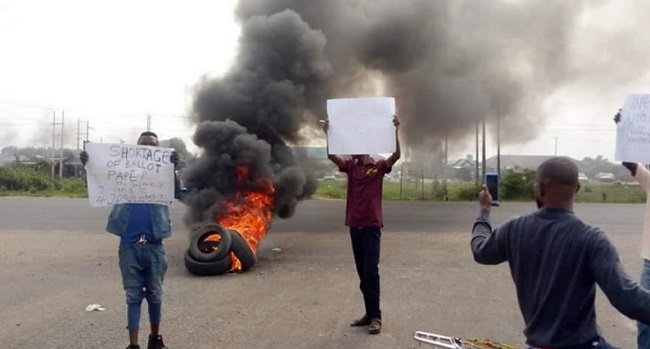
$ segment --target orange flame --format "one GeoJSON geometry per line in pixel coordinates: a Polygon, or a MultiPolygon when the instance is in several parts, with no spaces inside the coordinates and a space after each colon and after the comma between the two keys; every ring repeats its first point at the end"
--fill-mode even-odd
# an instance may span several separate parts
{"type": "MultiPolygon", "coordinates": [[[[241,234],[254,252],[257,253],[258,247],[270,225],[272,220],[272,215],[273,195],[275,190],[271,182],[257,178],[257,181],[261,189],[258,191],[250,191],[246,190],[238,191],[234,197],[229,199],[226,203],[226,210],[221,216],[216,219],[217,223],[227,229],[236,231],[241,234]]],[[[237,169],[237,181],[241,183],[247,180],[250,175],[249,168],[245,166],[239,166],[237,169]]],[[[241,270],[242,268],[241,263],[234,254],[231,254],[233,261],[230,271],[241,270]]]]}

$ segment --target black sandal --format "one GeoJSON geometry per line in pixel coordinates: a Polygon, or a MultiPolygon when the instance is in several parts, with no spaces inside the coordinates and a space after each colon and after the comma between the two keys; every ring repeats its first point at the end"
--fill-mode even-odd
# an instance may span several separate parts
{"type": "Polygon", "coordinates": [[[370,322],[369,328],[368,330],[370,334],[379,334],[381,331],[382,324],[381,319],[376,318],[372,318],[370,322]]]}

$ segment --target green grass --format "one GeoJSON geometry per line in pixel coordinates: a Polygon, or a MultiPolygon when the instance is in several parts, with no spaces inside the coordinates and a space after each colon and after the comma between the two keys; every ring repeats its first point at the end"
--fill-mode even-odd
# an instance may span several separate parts
{"type": "Polygon", "coordinates": [[[85,181],[81,179],[64,179],[62,180],[56,180],[54,184],[52,185],[53,189],[37,190],[12,190],[0,189],[0,196],[23,197],[56,197],[79,198],[88,198],[87,191],[85,185],[85,181]]]}
{"type": "MultiPolygon", "coordinates": [[[[583,185],[576,198],[576,202],[585,203],[644,203],[646,199],[646,194],[638,185],[622,184],[589,183],[583,185]]],[[[400,194],[400,183],[385,181],[383,199],[389,201],[444,200],[444,189],[441,184],[435,188],[432,183],[425,183],[423,189],[421,183],[403,181],[400,194]]],[[[0,190],[0,196],[54,197],[87,198],[87,192],[84,180],[80,179],[65,179],[54,182],[53,189],[21,191],[0,190]]],[[[476,199],[477,193],[473,182],[448,182],[447,187],[447,197],[449,201],[470,201],[476,199]]],[[[346,179],[338,179],[334,181],[321,181],[315,197],[335,199],[346,199],[346,179]]]]}
{"type": "MultiPolygon", "coordinates": [[[[646,199],[645,191],[637,185],[619,184],[591,183],[583,185],[576,198],[576,202],[585,203],[644,203],[646,199]]],[[[400,197],[400,183],[385,181],[383,199],[389,201],[401,200],[405,201],[430,200],[444,200],[442,195],[434,195],[434,187],[432,183],[425,183],[423,193],[421,185],[410,182],[403,182],[400,197]]],[[[447,197],[449,201],[475,201],[478,193],[473,182],[448,182],[447,187],[447,197]]],[[[346,179],[339,179],[335,181],[321,181],[316,194],[317,197],[335,199],[346,199],[346,179]]],[[[439,187],[437,191],[441,194],[443,188],[439,187]]],[[[519,202],[528,200],[515,200],[519,202]]]]}
{"type": "Polygon", "coordinates": [[[346,196],[346,180],[329,180],[327,181],[320,181],[316,194],[317,197],[333,199],[344,199],[346,196]]]}
{"type": "Polygon", "coordinates": [[[615,183],[617,184],[584,184],[576,196],[576,202],[591,203],[645,203],[646,199],[646,193],[639,185],[634,185],[615,183]]]}
{"type": "MultiPolygon", "coordinates": [[[[434,195],[434,188],[432,183],[425,183],[423,188],[421,183],[403,181],[401,188],[399,182],[394,182],[384,181],[383,196],[384,200],[393,201],[443,200],[444,197],[442,185],[436,189],[438,195],[434,195]]],[[[338,179],[334,181],[321,181],[316,194],[317,197],[333,199],[346,199],[347,179],[338,179]]],[[[452,201],[463,201],[473,199],[478,195],[473,183],[449,183],[447,189],[447,197],[452,201]]]]}
{"type": "MultiPolygon", "coordinates": [[[[433,200],[433,195],[432,186],[425,184],[424,191],[420,183],[407,182],[403,182],[400,195],[400,185],[399,183],[384,181],[383,196],[385,200],[401,200],[405,201],[428,200],[433,200]]],[[[347,179],[339,179],[334,181],[321,181],[316,195],[319,197],[333,199],[342,199],[346,198],[347,184],[347,179]]]]}

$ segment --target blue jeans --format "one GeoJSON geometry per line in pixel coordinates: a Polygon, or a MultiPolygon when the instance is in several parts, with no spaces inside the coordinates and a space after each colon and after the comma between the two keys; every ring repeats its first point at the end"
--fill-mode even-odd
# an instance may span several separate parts
{"type": "MultiPolygon", "coordinates": [[[[640,322],[637,322],[638,327],[637,344],[639,349],[650,349],[650,326],[647,325],[640,322]]],[[[647,290],[650,290],[650,261],[644,259],[643,267],[640,282],[640,286],[647,290]]]]}
{"type": "Polygon", "coordinates": [[[147,243],[143,244],[133,243],[135,244],[120,244],[119,251],[119,263],[122,276],[123,285],[126,296],[128,329],[139,329],[141,303],[145,297],[148,303],[150,324],[159,324],[161,320],[161,312],[164,276],[167,269],[164,246],[160,244],[147,243]]]}
{"type": "Polygon", "coordinates": [[[378,266],[380,258],[381,228],[374,226],[372,227],[364,227],[350,228],[350,232],[353,252],[357,271],[360,279],[360,289],[363,295],[366,313],[365,315],[371,318],[377,318],[381,319],[380,300],[380,283],[379,270],[378,266]]]}

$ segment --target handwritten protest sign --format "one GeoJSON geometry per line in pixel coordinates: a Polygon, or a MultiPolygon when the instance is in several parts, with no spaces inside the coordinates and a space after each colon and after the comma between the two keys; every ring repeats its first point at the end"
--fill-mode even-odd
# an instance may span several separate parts
{"type": "Polygon", "coordinates": [[[395,128],[392,121],[395,114],[395,98],[376,98],[331,99],[327,101],[327,110],[329,123],[328,138],[330,154],[350,155],[361,154],[391,153],[395,151],[396,143],[395,128]]]}
{"type": "Polygon", "coordinates": [[[621,118],[617,125],[617,134],[615,158],[616,161],[650,163],[650,95],[646,94],[635,94],[628,97],[621,111],[621,118]]]}
{"type": "Polygon", "coordinates": [[[89,158],[85,167],[87,175],[87,181],[90,207],[103,206],[126,203],[144,203],[170,205],[174,197],[174,166],[170,159],[173,149],[157,147],[121,144],[105,144],[87,143],[86,148],[89,158]]]}

